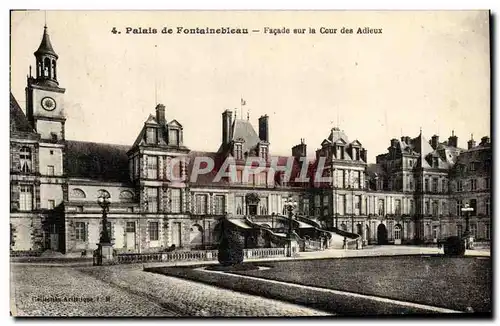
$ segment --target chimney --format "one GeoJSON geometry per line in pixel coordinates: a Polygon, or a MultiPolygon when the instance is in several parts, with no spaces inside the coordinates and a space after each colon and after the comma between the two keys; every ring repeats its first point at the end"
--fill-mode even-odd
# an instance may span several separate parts
{"type": "Polygon", "coordinates": [[[411,139],[411,137],[409,136],[405,136],[405,143],[409,145],[410,145],[411,139]]]}
{"type": "Polygon", "coordinates": [[[259,136],[260,140],[267,142],[269,142],[269,117],[266,115],[259,117],[259,136]]]}
{"type": "Polygon", "coordinates": [[[229,144],[232,138],[232,111],[230,110],[225,110],[222,114],[222,143],[225,145],[229,144]]]}
{"type": "Polygon", "coordinates": [[[474,139],[473,138],[473,134],[471,134],[471,138],[468,142],[467,145],[468,143],[468,148],[469,150],[476,146],[476,143],[474,139]]]}
{"type": "Polygon", "coordinates": [[[430,144],[433,149],[436,149],[439,143],[439,137],[438,135],[434,135],[431,137],[431,141],[430,144]]]}
{"type": "Polygon", "coordinates": [[[454,135],[454,130],[452,130],[452,134],[448,139],[448,146],[453,147],[458,147],[458,137],[454,135]]]}
{"type": "Polygon", "coordinates": [[[162,104],[158,104],[156,107],[156,119],[159,125],[164,125],[166,124],[165,111],[165,106],[162,104]]]}
{"type": "Polygon", "coordinates": [[[491,139],[487,136],[485,136],[481,138],[481,145],[488,144],[489,144],[490,140],[491,139]]]}
{"type": "Polygon", "coordinates": [[[395,148],[396,147],[397,147],[398,140],[394,138],[392,139],[391,140],[391,147],[395,148]]]}
{"type": "Polygon", "coordinates": [[[307,156],[307,146],[305,143],[305,139],[302,139],[301,137],[300,144],[296,145],[293,147],[292,148],[292,156],[296,158],[305,157],[307,156]]]}

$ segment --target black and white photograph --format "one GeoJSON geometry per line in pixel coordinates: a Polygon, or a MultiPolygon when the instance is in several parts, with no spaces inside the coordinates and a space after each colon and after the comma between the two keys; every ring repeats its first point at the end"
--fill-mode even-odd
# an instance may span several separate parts
{"type": "Polygon", "coordinates": [[[9,134],[10,228],[9,304],[11,317],[164,317],[168,318],[273,317],[344,318],[409,317],[493,318],[492,237],[492,165],[491,14],[489,10],[134,10],[10,10],[10,125],[9,134]]]}

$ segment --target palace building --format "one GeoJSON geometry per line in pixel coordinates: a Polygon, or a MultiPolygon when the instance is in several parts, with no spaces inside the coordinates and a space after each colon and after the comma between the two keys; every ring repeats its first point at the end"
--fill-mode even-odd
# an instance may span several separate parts
{"type": "Polygon", "coordinates": [[[473,208],[469,225],[476,239],[489,240],[491,231],[490,185],[491,181],[491,143],[487,136],[477,145],[471,136],[467,149],[458,147],[458,137],[453,134],[445,143],[435,135],[428,142],[421,133],[417,136],[391,140],[387,153],[378,155],[375,164],[367,163],[367,151],[360,140],[350,140],[344,131],[334,127],[317,149],[315,159],[307,162],[307,146],[304,140],[292,147],[290,156],[272,156],[269,116],[259,117],[257,133],[249,119],[236,119],[230,109],[222,112],[222,142],[215,152],[199,152],[184,143],[184,129],[181,122],[169,117],[165,105],[158,104],[143,126],[134,143],[129,146],[69,140],[65,137],[64,89],[58,84],[57,57],[45,27],[40,47],[34,52],[36,65],[35,76],[28,75],[26,90],[26,113],[22,110],[14,96],[10,95],[10,123],[11,251],[41,252],[48,250],[77,255],[91,252],[97,248],[102,225],[102,209],[97,202],[98,195],[107,194],[110,198],[108,225],[116,252],[153,252],[167,250],[188,250],[210,248],[217,244],[220,219],[228,219],[241,234],[247,247],[269,247],[282,246],[291,223],[298,238],[326,241],[326,247],[342,247],[344,237],[362,240],[364,244],[407,243],[433,242],[450,235],[461,234],[465,229],[465,221],[459,209],[467,202],[473,208]],[[208,159],[215,164],[208,172],[200,173],[192,180],[200,158],[208,159]],[[298,204],[294,218],[288,219],[284,203],[291,198],[298,204]],[[256,174],[244,175],[249,159],[263,167],[256,174]],[[235,172],[235,177],[216,177],[228,162],[235,172]]]}

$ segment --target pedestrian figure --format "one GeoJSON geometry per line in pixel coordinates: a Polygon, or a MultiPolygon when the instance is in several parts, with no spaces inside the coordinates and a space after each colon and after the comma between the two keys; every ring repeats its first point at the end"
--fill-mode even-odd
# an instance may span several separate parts
{"type": "Polygon", "coordinates": [[[343,249],[345,249],[346,251],[347,247],[347,239],[344,235],[343,244],[343,249]]]}

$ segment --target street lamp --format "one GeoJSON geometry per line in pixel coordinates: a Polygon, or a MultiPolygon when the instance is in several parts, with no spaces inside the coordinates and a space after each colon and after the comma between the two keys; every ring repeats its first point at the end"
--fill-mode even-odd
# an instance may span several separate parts
{"type": "Polygon", "coordinates": [[[291,197],[289,197],[285,202],[285,204],[284,204],[288,213],[289,221],[289,228],[288,232],[290,238],[291,236],[293,231],[292,226],[293,212],[297,207],[298,205],[296,201],[291,197]]]}
{"type": "Polygon", "coordinates": [[[463,235],[466,239],[466,248],[470,250],[472,239],[469,238],[471,238],[469,220],[469,213],[475,209],[471,207],[470,208],[469,203],[466,203],[462,209],[461,207],[461,211],[464,212],[465,212],[466,228],[466,229],[463,235]]]}
{"type": "Polygon", "coordinates": [[[109,236],[107,221],[107,214],[109,210],[110,201],[110,197],[108,193],[104,192],[103,193],[99,195],[98,200],[97,200],[102,209],[102,229],[100,237],[100,243],[107,243],[105,244],[111,243],[110,234],[109,236]]]}

